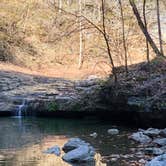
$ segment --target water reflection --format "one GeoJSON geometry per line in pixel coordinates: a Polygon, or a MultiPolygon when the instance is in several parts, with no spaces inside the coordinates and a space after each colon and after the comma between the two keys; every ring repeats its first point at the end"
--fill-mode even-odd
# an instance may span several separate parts
{"type": "MultiPolygon", "coordinates": [[[[105,155],[116,152],[125,152],[128,150],[122,147],[126,147],[126,140],[125,138],[123,142],[121,137],[114,139],[106,134],[107,129],[113,127],[109,124],[102,123],[98,121],[82,120],[83,121],[77,120],[49,119],[31,118],[22,118],[24,119],[16,118],[0,118],[0,165],[5,166],[69,166],[70,164],[64,162],[61,158],[54,155],[48,154],[43,153],[46,149],[51,147],[57,145],[61,147],[67,142],[69,138],[74,137],[79,137],[89,142],[97,149],[99,153],[95,156],[96,160],[96,164],[86,165],[87,166],[107,166],[101,162],[101,155],[105,155]],[[89,137],[90,132],[91,133],[95,131],[100,135],[95,139],[89,137]],[[120,147],[118,148],[113,146],[116,144],[120,147]],[[125,146],[122,146],[122,143],[125,144],[125,146]]],[[[78,166],[77,164],[72,166],[78,166]]],[[[80,166],[86,166],[84,165],[79,165],[80,166]]]]}

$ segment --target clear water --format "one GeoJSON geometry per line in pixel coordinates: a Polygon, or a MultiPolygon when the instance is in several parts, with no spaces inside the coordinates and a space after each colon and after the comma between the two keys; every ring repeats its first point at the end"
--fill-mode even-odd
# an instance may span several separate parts
{"type": "MultiPolygon", "coordinates": [[[[106,133],[108,129],[114,127],[109,123],[99,121],[95,120],[84,120],[58,119],[36,118],[29,117],[25,118],[12,118],[0,118],[0,166],[65,166],[70,165],[62,161],[60,157],[53,155],[44,154],[43,151],[52,146],[57,145],[61,147],[66,143],[69,138],[74,137],[78,137],[83,139],[91,143],[96,149],[98,154],[96,166],[101,166],[102,162],[100,161],[102,156],[108,156],[112,154],[127,154],[129,151],[129,147],[132,146],[130,141],[127,139],[127,135],[133,131],[122,127],[116,127],[116,128],[120,129],[120,135],[116,136],[110,136],[106,133]],[[98,132],[98,137],[94,139],[88,135],[94,132],[98,132]]],[[[116,166],[121,165],[119,161],[118,163],[114,163],[116,166]]],[[[110,165],[110,162],[107,163],[102,165],[110,165]]]]}

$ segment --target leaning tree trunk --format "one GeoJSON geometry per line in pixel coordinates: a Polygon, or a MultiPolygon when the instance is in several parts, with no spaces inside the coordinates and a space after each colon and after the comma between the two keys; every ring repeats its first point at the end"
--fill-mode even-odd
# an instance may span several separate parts
{"type": "Polygon", "coordinates": [[[134,0],[129,0],[131,6],[135,16],[137,18],[138,24],[140,28],[145,36],[148,42],[152,48],[156,55],[156,56],[160,56],[164,57],[164,56],[160,51],[151,37],[144,24],[142,20],[138,10],[137,8],[134,0]]]}

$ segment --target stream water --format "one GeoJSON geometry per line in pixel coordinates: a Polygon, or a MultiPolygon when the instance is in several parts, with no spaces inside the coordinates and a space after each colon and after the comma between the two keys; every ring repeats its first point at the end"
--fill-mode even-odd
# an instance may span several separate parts
{"type": "Polygon", "coordinates": [[[89,119],[83,120],[67,119],[58,119],[36,118],[30,117],[24,118],[20,118],[12,117],[10,118],[0,118],[0,166],[64,166],[69,165],[61,160],[61,158],[54,155],[43,154],[43,151],[52,146],[57,145],[61,147],[66,143],[69,138],[74,137],[78,137],[83,139],[91,143],[95,148],[98,154],[97,159],[96,166],[107,166],[111,165],[114,166],[118,166],[125,165],[118,161],[112,163],[106,160],[102,161],[101,160],[102,157],[108,157],[113,154],[126,154],[130,153],[130,149],[133,145],[131,144],[130,140],[127,139],[127,135],[134,131],[125,127],[114,126],[109,123],[103,122],[96,120],[89,119]],[[115,136],[110,136],[107,134],[107,130],[114,127],[120,129],[120,134],[115,136]],[[93,138],[88,135],[94,132],[98,132],[98,138],[93,138]]]}

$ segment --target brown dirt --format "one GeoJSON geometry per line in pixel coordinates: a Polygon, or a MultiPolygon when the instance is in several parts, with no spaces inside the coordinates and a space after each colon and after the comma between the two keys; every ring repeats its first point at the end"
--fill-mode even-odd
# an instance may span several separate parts
{"type": "Polygon", "coordinates": [[[89,76],[90,75],[96,75],[102,77],[106,76],[107,75],[111,72],[110,66],[106,64],[102,63],[104,64],[101,63],[101,65],[92,65],[92,67],[80,69],[77,68],[79,67],[72,65],[74,66],[67,67],[69,66],[57,66],[49,68],[44,66],[40,69],[30,69],[23,67],[22,67],[8,63],[2,63],[1,61],[0,66],[0,70],[3,71],[11,71],[18,72],[26,74],[42,76],[52,77],[56,77],[68,79],[74,80],[83,79],[89,76]]]}

